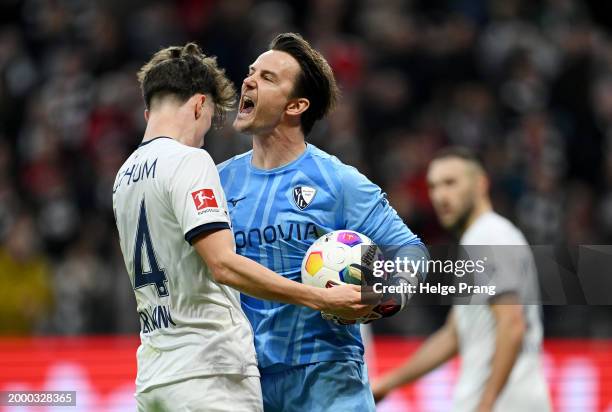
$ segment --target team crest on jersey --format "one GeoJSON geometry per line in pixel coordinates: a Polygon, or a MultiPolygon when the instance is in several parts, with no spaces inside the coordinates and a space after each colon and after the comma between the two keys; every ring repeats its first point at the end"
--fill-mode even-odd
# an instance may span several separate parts
{"type": "Polygon", "coordinates": [[[317,190],[311,187],[307,186],[297,186],[293,188],[293,198],[296,205],[300,210],[304,210],[313,200],[317,191],[317,190]]]}
{"type": "Polygon", "coordinates": [[[191,193],[193,201],[197,211],[203,210],[207,208],[218,208],[218,204],[215,197],[214,193],[212,189],[200,189],[202,190],[195,191],[191,193]]]}

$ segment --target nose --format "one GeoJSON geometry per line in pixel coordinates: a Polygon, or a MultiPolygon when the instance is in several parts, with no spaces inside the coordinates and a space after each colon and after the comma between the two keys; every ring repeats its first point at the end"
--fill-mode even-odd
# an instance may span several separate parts
{"type": "Polygon", "coordinates": [[[436,188],[434,189],[430,189],[429,194],[430,199],[432,203],[434,206],[438,206],[444,204],[446,201],[446,197],[444,193],[439,189],[441,188],[436,188]]]}
{"type": "Polygon", "coordinates": [[[249,75],[243,80],[243,84],[247,89],[251,89],[255,87],[255,81],[253,77],[253,75],[249,75]]]}

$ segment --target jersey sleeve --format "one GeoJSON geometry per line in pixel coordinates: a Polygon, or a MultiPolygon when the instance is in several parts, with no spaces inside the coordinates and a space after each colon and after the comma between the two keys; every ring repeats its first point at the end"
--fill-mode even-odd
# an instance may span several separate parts
{"type": "Polygon", "coordinates": [[[224,197],[217,169],[211,157],[205,150],[191,152],[180,162],[170,184],[170,198],[172,209],[184,235],[186,241],[191,244],[196,237],[209,230],[230,229],[230,223],[227,211],[225,207],[224,197]]]}
{"type": "MultiPolygon", "coordinates": [[[[354,230],[368,236],[380,247],[386,258],[405,257],[411,261],[416,262],[429,259],[428,251],[420,239],[408,228],[392,206],[388,202],[386,195],[381,189],[353,167],[346,166],[341,172],[343,192],[343,223],[346,229],[354,230]]],[[[422,278],[427,273],[421,273],[422,278]]]]}
{"type": "Polygon", "coordinates": [[[469,229],[470,233],[462,238],[460,252],[472,261],[480,261],[482,269],[474,272],[474,284],[480,286],[495,286],[495,296],[486,299],[492,302],[502,295],[510,293],[516,294],[522,303],[531,302],[536,302],[538,298],[537,270],[531,249],[523,235],[515,227],[499,218],[493,219],[489,218],[486,224],[479,220],[469,229]]]}
{"type": "Polygon", "coordinates": [[[522,304],[525,298],[533,293],[537,280],[535,264],[530,250],[528,246],[491,246],[492,252],[487,255],[488,258],[484,265],[488,285],[494,285],[496,289],[495,297],[509,293],[514,293],[520,298],[522,304]]]}
{"type": "Polygon", "coordinates": [[[352,167],[346,167],[341,172],[343,195],[342,217],[345,228],[363,233],[370,237],[374,242],[380,245],[404,245],[421,243],[420,239],[406,226],[395,210],[389,203],[386,196],[376,184],[372,183],[369,179],[352,167]]]}

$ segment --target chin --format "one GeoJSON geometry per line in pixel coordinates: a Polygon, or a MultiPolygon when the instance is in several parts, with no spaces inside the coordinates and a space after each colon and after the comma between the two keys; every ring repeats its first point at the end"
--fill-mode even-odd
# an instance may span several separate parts
{"type": "Polygon", "coordinates": [[[456,225],[457,225],[457,220],[455,219],[444,219],[439,221],[442,227],[446,230],[454,230],[456,225]]]}
{"type": "Polygon", "coordinates": [[[233,123],[233,127],[236,131],[241,132],[248,132],[250,128],[251,124],[251,122],[239,119],[236,119],[233,123]]]}

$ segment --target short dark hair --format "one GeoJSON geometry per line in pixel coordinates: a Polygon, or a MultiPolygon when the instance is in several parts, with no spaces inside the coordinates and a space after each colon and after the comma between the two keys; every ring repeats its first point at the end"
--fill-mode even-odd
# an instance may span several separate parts
{"type": "Polygon", "coordinates": [[[339,90],[331,68],[321,53],[312,47],[301,35],[294,33],[282,33],[273,39],[269,46],[270,50],[282,51],[292,56],[298,63],[301,69],[296,81],[292,97],[303,97],[309,100],[310,106],[301,116],[301,128],[305,135],[309,134],[315,122],[321,119],[334,109],[339,96],[339,90]]]}
{"type": "Polygon", "coordinates": [[[432,162],[436,160],[451,158],[458,158],[465,161],[469,162],[475,165],[484,171],[485,170],[483,162],[481,158],[477,153],[470,149],[466,147],[462,146],[449,146],[441,149],[435,153],[431,160],[432,162]]]}
{"type": "Polygon", "coordinates": [[[171,95],[184,102],[197,93],[208,94],[212,97],[215,107],[215,115],[213,120],[216,125],[220,125],[223,121],[225,114],[232,109],[236,99],[236,94],[232,83],[225,75],[225,71],[217,65],[216,57],[205,55],[197,44],[189,43],[184,46],[172,46],[160,50],[138,71],[137,75],[141,88],[146,107],[150,109],[151,105],[156,99],[171,95]]]}

